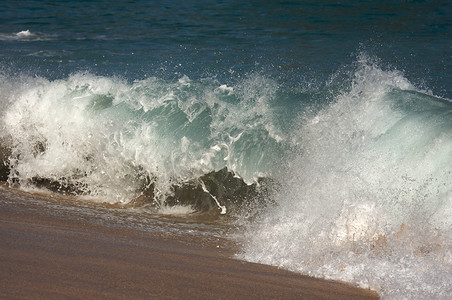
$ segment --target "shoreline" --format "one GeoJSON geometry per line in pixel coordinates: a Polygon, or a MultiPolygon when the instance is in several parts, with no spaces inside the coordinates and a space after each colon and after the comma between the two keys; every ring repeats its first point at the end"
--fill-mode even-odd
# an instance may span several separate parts
{"type": "Polygon", "coordinates": [[[361,289],[342,283],[314,278],[283,270],[270,266],[240,261],[232,258],[233,250],[220,242],[221,247],[203,239],[203,237],[191,238],[188,243],[170,235],[160,234],[87,222],[69,210],[62,216],[50,207],[45,211],[37,211],[35,206],[24,201],[20,201],[19,209],[14,199],[6,199],[4,189],[0,187],[0,289],[0,298],[16,299],[39,298],[61,298],[142,299],[146,298],[173,299],[189,298],[194,299],[296,299],[304,298],[315,299],[378,299],[378,295],[373,291],[361,289]]]}

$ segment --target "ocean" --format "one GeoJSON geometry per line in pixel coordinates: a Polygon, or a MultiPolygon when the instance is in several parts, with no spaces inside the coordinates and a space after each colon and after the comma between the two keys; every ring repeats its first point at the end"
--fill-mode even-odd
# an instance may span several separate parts
{"type": "MultiPolygon", "coordinates": [[[[0,147],[0,179],[9,185],[0,189],[4,201],[11,201],[9,189],[18,189],[40,195],[45,191],[73,199],[77,203],[102,203],[115,206],[115,214],[133,215],[132,227],[169,215],[183,220],[183,229],[169,225],[168,230],[225,237],[238,243],[237,259],[266,264],[317,277],[337,280],[376,290],[383,299],[448,299],[452,293],[452,156],[451,3],[447,1],[364,1],[353,3],[338,1],[299,2],[283,1],[175,1],[3,1],[0,13],[0,147]]],[[[155,227],[148,225],[145,230],[165,230],[165,224],[155,227]]],[[[76,203],[77,209],[91,212],[93,208],[76,203]]]]}

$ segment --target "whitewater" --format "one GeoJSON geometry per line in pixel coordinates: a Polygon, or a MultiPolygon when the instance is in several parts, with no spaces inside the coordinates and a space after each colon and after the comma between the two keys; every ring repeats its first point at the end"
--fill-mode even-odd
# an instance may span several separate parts
{"type": "Polygon", "coordinates": [[[122,226],[182,237],[202,235],[225,239],[237,246],[236,258],[275,266],[311,276],[332,279],[375,290],[384,299],[450,299],[452,294],[452,181],[451,24],[452,4],[446,1],[369,1],[349,2],[327,1],[240,2],[232,1],[5,1],[0,13],[0,187],[9,207],[30,203],[38,215],[43,209],[64,218],[63,202],[81,219],[87,216],[99,224],[112,217],[122,226]]]}
{"type": "Polygon", "coordinates": [[[452,103],[410,83],[398,69],[381,67],[378,60],[361,53],[351,65],[336,72],[323,84],[302,83],[294,87],[288,87],[262,74],[254,73],[228,84],[211,77],[193,80],[184,75],[173,81],[154,77],[132,81],[118,77],[98,76],[88,72],[76,73],[62,79],[51,80],[38,76],[13,76],[4,72],[1,76],[1,152],[6,165],[1,174],[12,186],[24,188],[41,187],[89,201],[145,206],[155,213],[182,210],[185,214],[206,213],[220,216],[226,214],[236,229],[232,235],[243,247],[237,258],[277,266],[312,276],[343,281],[376,290],[383,299],[446,299],[452,292],[452,103]]]}
{"type": "Polygon", "coordinates": [[[276,206],[264,212],[255,223],[249,225],[243,239],[244,248],[239,257],[246,260],[274,265],[309,275],[355,283],[361,287],[375,289],[383,299],[448,299],[452,293],[452,163],[452,104],[449,100],[436,97],[428,92],[417,89],[396,70],[384,71],[368,61],[360,62],[347,90],[339,93],[329,104],[318,111],[301,114],[298,125],[291,136],[300,146],[290,157],[290,163],[280,191],[275,195],[276,206]]]}

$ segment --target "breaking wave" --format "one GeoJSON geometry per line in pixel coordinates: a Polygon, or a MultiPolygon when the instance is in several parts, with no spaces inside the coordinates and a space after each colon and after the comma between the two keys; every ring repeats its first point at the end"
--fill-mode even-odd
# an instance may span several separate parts
{"type": "Polygon", "coordinates": [[[288,87],[261,74],[250,75],[227,84],[211,78],[193,80],[185,76],[173,81],[151,78],[129,82],[121,78],[96,76],[89,73],[77,73],[66,78],[52,81],[39,77],[1,75],[0,94],[1,113],[0,158],[6,163],[0,170],[1,179],[20,187],[37,186],[98,201],[135,206],[148,206],[159,211],[206,211],[218,214],[233,212],[240,229],[238,238],[243,243],[242,259],[278,266],[309,275],[344,281],[377,290],[383,298],[447,298],[452,292],[452,103],[415,87],[396,69],[385,70],[373,60],[361,54],[353,65],[339,71],[326,83],[288,87]]]}
{"type": "Polygon", "coordinates": [[[6,162],[9,183],[23,186],[33,185],[71,194],[88,196],[99,201],[117,203],[143,202],[143,197],[158,207],[174,201],[174,194],[181,193],[180,186],[203,190],[196,195],[207,194],[224,213],[223,199],[209,190],[202,178],[211,173],[219,174],[234,185],[228,189],[241,189],[249,185],[258,185],[259,179],[272,173],[283,155],[285,135],[274,116],[278,106],[275,100],[278,88],[275,82],[255,75],[233,86],[222,84],[213,79],[194,81],[185,76],[174,82],[151,78],[130,83],[118,78],[101,77],[86,73],[78,73],[66,79],[51,81],[38,77],[2,78],[2,99],[3,155],[6,162]]]}
{"type": "Polygon", "coordinates": [[[255,222],[249,225],[244,237],[242,259],[274,265],[310,275],[349,282],[378,291],[382,298],[397,299],[447,299],[452,291],[452,103],[414,88],[397,70],[384,71],[368,58],[358,61],[348,88],[338,94],[332,102],[319,111],[302,114],[293,136],[300,146],[290,159],[291,163],[284,177],[280,191],[275,197],[276,206],[269,209],[255,222]]]}

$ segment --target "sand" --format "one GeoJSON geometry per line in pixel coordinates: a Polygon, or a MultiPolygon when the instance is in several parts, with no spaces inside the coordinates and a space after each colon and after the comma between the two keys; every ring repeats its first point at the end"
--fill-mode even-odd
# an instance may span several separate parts
{"type": "Polygon", "coordinates": [[[308,277],[269,266],[234,260],[232,250],[224,249],[224,243],[218,248],[211,243],[199,239],[188,243],[167,235],[153,234],[143,231],[98,224],[72,216],[69,209],[64,216],[48,207],[45,212],[38,210],[36,205],[16,202],[13,198],[3,199],[0,192],[0,298],[5,299],[169,299],[378,299],[378,295],[374,292],[353,287],[345,284],[308,277]]]}

